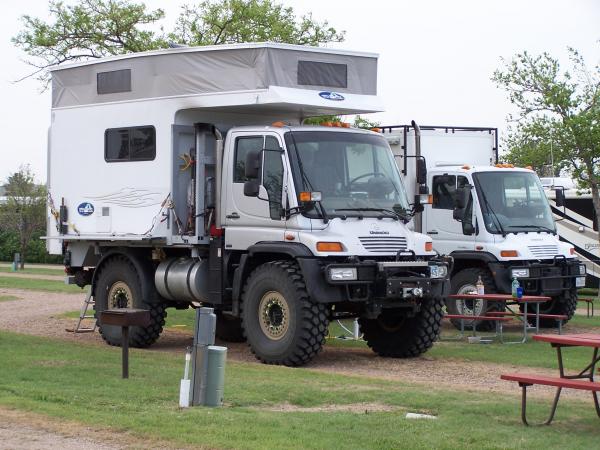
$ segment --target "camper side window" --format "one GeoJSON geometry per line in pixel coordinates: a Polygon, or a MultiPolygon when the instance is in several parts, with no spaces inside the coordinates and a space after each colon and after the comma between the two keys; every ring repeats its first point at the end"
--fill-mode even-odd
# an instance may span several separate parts
{"type": "Polygon", "coordinates": [[[154,126],[136,127],[108,129],[105,132],[105,140],[104,157],[107,162],[142,161],[147,161],[154,160],[156,155],[156,132],[154,126]]]}

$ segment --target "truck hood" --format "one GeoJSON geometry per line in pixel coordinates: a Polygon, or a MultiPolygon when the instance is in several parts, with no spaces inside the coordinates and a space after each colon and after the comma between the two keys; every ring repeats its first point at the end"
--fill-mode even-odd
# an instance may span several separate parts
{"type": "MultiPolygon", "coordinates": [[[[492,244],[492,248],[486,250],[496,255],[499,260],[507,261],[512,260],[532,260],[551,259],[557,256],[562,256],[568,258],[574,258],[570,250],[572,245],[559,241],[558,236],[548,233],[529,232],[529,233],[510,234],[503,238],[499,235],[495,236],[495,244],[492,244]],[[514,250],[518,251],[518,256],[514,257],[501,257],[501,251],[514,250]]],[[[489,243],[486,247],[490,246],[489,243]]]]}
{"type": "Polygon", "coordinates": [[[431,242],[431,238],[425,235],[411,231],[403,222],[390,219],[365,218],[361,220],[354,217],[350,217],[345,220],[338,218],[332,218],[327,224],[323,224],[322,220],[312,220],[312,231],[298,231],[298,240],[309,248],[317,256],[368,256],[372,257],[381,256],[392,256],[397,254],[399,250],[411,252],[418,256],[435,256],[435,251],[425,251],[425,242],[431,242]],[[332,253],[317,251],[317,242],[341,242],[345,251],[332,253]]]}

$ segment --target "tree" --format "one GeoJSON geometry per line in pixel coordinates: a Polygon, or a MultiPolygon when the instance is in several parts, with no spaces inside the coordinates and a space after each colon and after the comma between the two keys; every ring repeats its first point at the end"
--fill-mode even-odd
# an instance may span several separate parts
{"type": "Polygon", "coordinates": [[[297,19],[293,8],[284,6],[271,0],[220,0],[218,1],[204,1],[195,6],[183,6],[183,10],[178,19],[174,31],[169,34],[170,39],[180,44],[193,45],[211,45],[247,42],[259,42],[270,41],[275,42],[317,46],[323,43],[332,42],[341,42],[344,38],[344,32],[339,32],[334,28],[329,26],[327,21],[320,23],[315,21],[310,13],[297,19]]]}
{"type": "Polygon", "coordinates": [[[583,59],[576,50],[569,48],[569,57],[572,67],[571,71],[561,72],[558,60],[545,53],[535,57],[526,52],[517,55],[501,69],[494,72],[493,81],[508,92],[510,101],[518,108],[518,116],[508,118],[514,122],[507,139],[508,149],[507,159],[525,165],[533,164],[538,169],[553,158],[555,175],[564,169],[571,173],[581,186],[590,188],[596,217],[600,217],[600,65],[596,65],[593,71],[588,70],[583,59]]]}
{"type": "Polygon", "coordinates": [[[5,204],[0,205],[0,223],[3,229],[16,232],[18,236],[18,246],[21,256],[21,269],[23,269],[29,245],[32,238],[46,223],[46,188],[35,183],[33,174],[28,166],[24,166],[17,172],[8,177],[5,187],[7,200],[5,204]]]}
{"type": "Polygon", "coordinates": [[[120,54],[165,48],[169,46],[169,42],[185,45],[204,45],[258,41],[269,41],[305,45],[317,45],[329,42],[339,42],[344,40],[344,32],[339,32],[326,22],[315,21],[310,14],[300,17],[296,16],[292,8],[287,8],[272,0],[208,0],[193,6],[184,5],[173,31],[166,33],[160,27],[160,32],[152,31],[152,27],[156,28],[165,15],[162,9],[148,11],[143,3],[134,3],[129,0],[80,0],[74,5],[67,5],[59,0],[50,0],[50,22],[26,15],[22,17],[24,29],[11,40],[30,57],[26,62],[34,67],[34,71],[22,79],[34,76],[48,85],[48,69],[62,63],[120,54]]]}

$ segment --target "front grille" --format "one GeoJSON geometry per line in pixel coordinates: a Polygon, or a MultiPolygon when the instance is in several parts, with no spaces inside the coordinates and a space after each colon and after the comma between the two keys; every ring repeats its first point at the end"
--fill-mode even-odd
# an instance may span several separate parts
{"type": "Polygon", "coordinates": [[[368,236],[366,237],[359,237],[359,239],[364,248],[370,252],[377,253],[386,253],[404,251],[407,249],[406,237],[385,237],[375,236],[377,237],[368,236]]]}
{"type": "Polygon", "coordinates": [[[537,245],[533,246],[528,247],[534,256],[541,259],[548,258],[552,258],[558,254],[558,247],[555,245],[537,245]]]}

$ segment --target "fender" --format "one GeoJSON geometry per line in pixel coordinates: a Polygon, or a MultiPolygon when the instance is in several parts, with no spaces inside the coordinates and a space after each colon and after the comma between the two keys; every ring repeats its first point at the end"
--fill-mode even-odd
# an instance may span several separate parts
{"type": "Polygon", "coordinates": [[[276,242],[261,242],[249,247],[248,253],[241,255],[239,264],[234,273],[232,290],[233,314],[237,314],[239,310],[239,302],[244,281],[247,277],[257,258],[264,262],[281,259],[292,259],[297,261],[302,272],[308,293],[316,302],[332,302],[344,300],[343,292],[339,287],[328,285],[324,280],[319,262],[305,245],[300,243],[276,242]]]}
{"type": "Polygon", "coordinates": [[[110,249],[103,254],[95,268],[91,283],[92,295],[95,295],[96,284],[97,280],[97,275],[104,264],[113,256],[118,255],[126,257],[134,266],[140,278],[143,299],[147,303],[159,303],[164,301],[156,291],[154,283],[154,269],[150,262],[133,249],[120,247],[110,249]]]}
{"type": "Polygon", "coordinates": [[[453,257],[455,261],[468,260],[475,260],[483,262],[488,263],[498,262],[498,260],[493,254],[488,252],[474,251],[454,251],[449,254],[453,257]]]}

